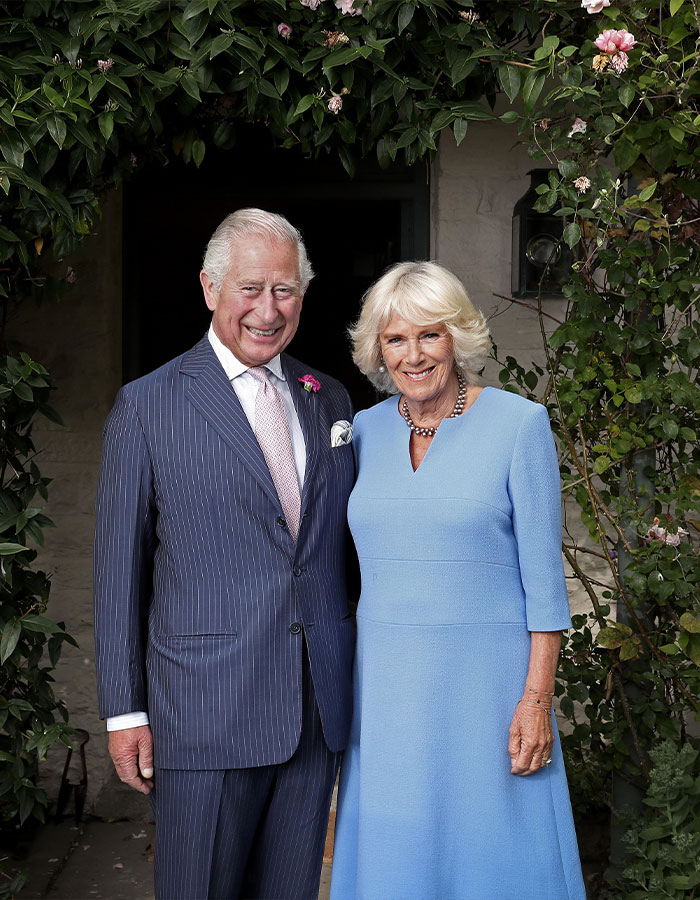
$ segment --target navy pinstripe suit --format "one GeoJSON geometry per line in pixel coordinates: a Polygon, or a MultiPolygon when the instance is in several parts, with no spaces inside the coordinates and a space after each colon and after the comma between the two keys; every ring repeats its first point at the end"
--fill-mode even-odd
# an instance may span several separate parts
{"type": "Polygon", "coordinates": [[[95,624],[100,716],[108,717],[140,709],[148,710],[153,736],[156,769],[217,770],[267,766],[288,761],[298,746],[302,719],[303,642],[305,638],[323,735],[329,751],[341,751],[346,744],[351,714],[351,667],[355,632],[347,610],[345,563],[345,512],[355,470],[350,445],[331,449],[330,430],[334,421],[353,418],[349,397],[340,383],[282,354],[282,362],[304,434],[308,459],[302,495],[302,519],[296,547],[285,526],[280,503],[259,445],[229,381],[206,336],[191,351],[121,389],[105,426],[103,460],[98,490],[95,565],[95,624]],[[297,379],[310,371],[323,385],[318,393],[307,393],[297,379]]]}

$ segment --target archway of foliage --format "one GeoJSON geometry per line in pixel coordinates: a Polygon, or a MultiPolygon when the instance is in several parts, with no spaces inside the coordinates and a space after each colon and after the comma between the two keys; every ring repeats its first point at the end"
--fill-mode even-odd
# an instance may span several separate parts
{"type": "MultiPolygon", "coordinates": [[[[262,122],[280,146],[337,154],[350,174],[358,156],[375,153],[383,166],[399,158],[411,163],[434,152],[443,129],[467,141],[469,121],[490,119],[499,93],[512,105],[501,117],[553,172],[537,204],[564,217],[564,238],[577,260],[566,288],[567,316],[547,343],[547,368],[526,370],[526,361],[507,360],[502,379],[547,404],[560,442],[564,493],[577,502],[592,539],[584,546],[567,537],[563,550],[590,599],[591,612],[577,618],[564,650],[560,703],[574,730],[564,740],[577,805],[609,800],[611,772],[638,783],[650,802],[647,816],[630,835],[633,864],[619,896],[684,897],[700,883],[697,822],[700,811],[700,764],[687,725],[696,717],[700,658],[698,414],[700,186],[698,182],[698,0],[594,0],[479,3],[438,0],[378,0],[354,8],[350,0],[120,0],[76,2],[31,0],[0,4],[0,292],[8,305],[35,294],[49,298],[60,286],[41,265],[48,255],[63,260],[92,228],[101,194],[146,162],[179,154],[199,167],[211,145],[234,151],[237,122],[262,122]]],[[[0,367],[0,401],[3,411],[0,547],[0,657],[4,665],[0,697],[0,801],[5,819],[40,815],[46,799],[35,792],[36,757],[61,733],[52,723],[56,704],[46,683],[39,706],[29,689],[41,668],[41,647],[50,633],[54,662],[65,633],[42,616],[49,587],[32,568],[44,520],[33,496],[44,487],[27,442],[34,412],[47,412],[48,375],[30,359],[6,353],[0,367]]]]}

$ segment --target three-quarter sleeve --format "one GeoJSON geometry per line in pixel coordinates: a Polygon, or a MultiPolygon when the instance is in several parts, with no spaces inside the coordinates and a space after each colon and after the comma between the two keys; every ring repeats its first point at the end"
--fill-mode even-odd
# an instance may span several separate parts
{"type": "Polygon", "coordinates": [[[509,475],[508,489],[512,505],[512,523],[517,544],[521,578],[526,600],[527,628],[531,631],[553,631],[569,629],[571,623],[561,550],[562,531],[560,478],[556,449],[546,408],[541,405],[533,405],[521,422],[514,446],[509,475]]]}

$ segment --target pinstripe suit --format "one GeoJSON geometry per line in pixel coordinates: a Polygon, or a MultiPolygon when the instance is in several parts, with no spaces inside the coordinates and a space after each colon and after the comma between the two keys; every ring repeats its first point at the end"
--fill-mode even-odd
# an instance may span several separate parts
{"type": "Polygon", "coordinates": [[[280,503],[262,452],[229,382],[206,336],[191,351],[121,389],[105,427],[103,460],[98,491],[95,566],[95,622],[100,716],[105,717],[147,708],[153,733],[156,770],[222,770],[270,766],[288,761],[299,745],[302,717],[303,642],[305,638],[324,742],[332,753],[343,750],[349,732],[353,625],[347,614],[345,571],[345,510],[354,472],[351,447],[330,448],[331,423],[352,417],[349,396],[340,384],[283,354],[282,362],[302,426],[307,452],[300,530],[296,547],[284,523],[280,503]],[[318,394],[306,393],[296,379],[310,371],[322,382],[318,394]]]}

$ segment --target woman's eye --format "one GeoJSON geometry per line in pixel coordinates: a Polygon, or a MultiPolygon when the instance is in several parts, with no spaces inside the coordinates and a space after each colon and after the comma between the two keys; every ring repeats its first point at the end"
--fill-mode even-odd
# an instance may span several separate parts
{"type": "Polygon", "coordinates": [[[424,335],[424,338],[431,339],[437,338],[440,337],[440,334],[435,332],[431,332],[424,335]]]}

